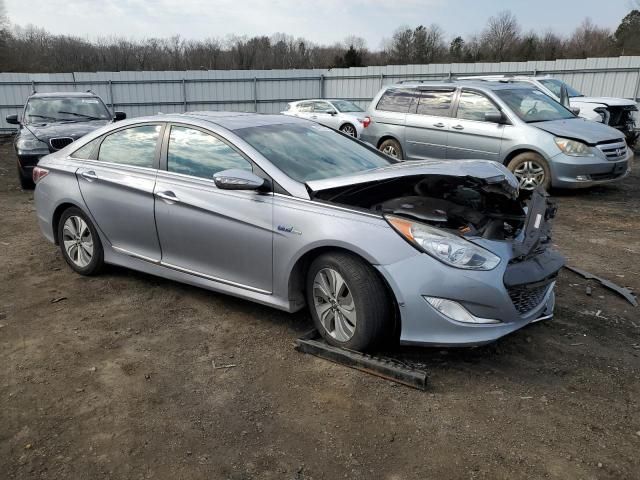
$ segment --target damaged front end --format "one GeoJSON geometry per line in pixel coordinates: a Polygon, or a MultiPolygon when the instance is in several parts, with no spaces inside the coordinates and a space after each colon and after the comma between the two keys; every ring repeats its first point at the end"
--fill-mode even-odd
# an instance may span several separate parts
{"type": "MultiPolygon", "coordinates": [[[[483,271],[500,270],[503,285],[513,306],[511,310],[518,318],[505,318],[504,309],[499,322],[523,320],[535,321],[543,303],[549,299],[559,270],[564,262],[563,257],[551,249],[551,221],[556,213],[556,207],[542,188],[534,191],[526,198],[519,196],[517,182],[511,173],[501,165],[486,161],[458,161],[454,162],[409,162],[384,169],[380,169],[351,178],[343,177],[331,181],[309,182],[308,187],[314,200],[374,212],[380,215],[407,241],[420,251],[451,267],[466,270],[483,271]]],[[[477,309],[477,317],[487,316],[477,301],[472,301],[467,310],[477,309]]]]}

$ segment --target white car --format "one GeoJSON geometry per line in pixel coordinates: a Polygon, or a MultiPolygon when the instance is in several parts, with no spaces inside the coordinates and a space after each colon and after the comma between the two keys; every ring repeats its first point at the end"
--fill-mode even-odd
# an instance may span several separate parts
{"type": "Polygon", "coordinates": [[[605,97],[588,97],[582,94],[564,82],[549,76],[518,76],[492,75],[490,76],[479,76],[459,77],[458,80],[473,80],[502,81],[526,83],[533,85],[557,101],[560,101],[562,85],[566,87],[571,108],[578,108],[580,117],[606,124],[621,131],[625,136],[629,145],[634,145],[640,135],[638,119],[638,107],[635,101],[623,98],[605,97]]]}
{"type": "Polygon", "coordinates": [[[348,135],[359,138],[365,125],[365,115],[364,110],[354,103],[350,101],[338,99],[312,99],[288,103],[287,110],[280,112],[285,115],[294,116],[314,121],[321,124],[340,131],[348,135]]]}

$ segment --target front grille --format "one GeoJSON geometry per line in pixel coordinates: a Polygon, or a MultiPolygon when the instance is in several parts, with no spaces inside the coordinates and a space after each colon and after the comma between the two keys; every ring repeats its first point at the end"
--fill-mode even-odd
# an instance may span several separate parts
{"type": "Polygon", "coordinates": [[[544,299],[548,291],[554,283],[538,284],[526,284],[509,287],[508,290],[509,295],[516,309],[521,315],[525,315],[540,305],[544,299]]]}
{"type": "Polygon", "coordinates": [[[609,161],[615,161],[624,160],[628,153],[627,149],[627,145],[624,139],[621,139],[613,143],[610,141],[600,143],[597,146],[605,155],[609,161]]]}
{"type": "Polygon", "coordinates": [[[56,138],[51,138],[49,141],[51,148],[55,150],[59,150],[65,147],[70,144],[74,141],[73,138],[69,137],[58,137],[56,138]]]}

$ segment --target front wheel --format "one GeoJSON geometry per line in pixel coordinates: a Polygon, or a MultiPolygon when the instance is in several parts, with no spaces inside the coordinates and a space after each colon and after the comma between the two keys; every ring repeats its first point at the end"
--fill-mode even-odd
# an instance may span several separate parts
{"type": "Polygon", "coordinates": [[[83,275],[95,275],[102,269],[104,262],[103,248],[96,229],[89,218],[79,208],[73,207],[64,211],[60,219],[58,226],[58,238],[62,254],[66,261],[74,271],[83,275]]]}
{"type": "Polygon", "coordinates": [[[547,161],[539,154],[532,152],[526,152],[516,156],[509,162],[508,167],[510,171],[514,174],[518,181],[520,190],[532,191],[541,186],[548,191],[551,186],[551,173],[547,161]]]}
{"type": "Polygon", "coordinates": [[[383,282],[370,265],[352,254],[337,252],[322,255],[312,262],[307,275],[306,290],[307,300],[315,326],[329,344],[360,351],[370,349],[381,343],[391,324],[392,314],[391,302],[383,282]]]}
{"type": "Polygon", "coordinates": [[[340,126],[340,131],[346,134],[347,135],[354,137],[354,138],[357,137],[357,133],[355,128],[352,124],[346,124],[341,127],[340,126]]]}

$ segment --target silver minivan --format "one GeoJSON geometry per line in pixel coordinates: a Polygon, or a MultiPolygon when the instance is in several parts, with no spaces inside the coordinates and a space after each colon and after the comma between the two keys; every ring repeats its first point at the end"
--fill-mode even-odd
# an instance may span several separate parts
{"type": "Polygon", "coordinates": [[[619,131],[608,126],[579,118],[572,112],[539,90],[527,85],[496,82],[454,81],[456,82],[403,83],[385,87],[378,93],[369,106],[361,139],[372,144],[385,153],[398,159],[419,160],[431,158],[446,159],[489,159],[505,164],[515,175],[522,189],[532,190],[541,185],[545,187],[579,188],[621,179],[630,172],[630,161],[633,154],[619,131]]]}

